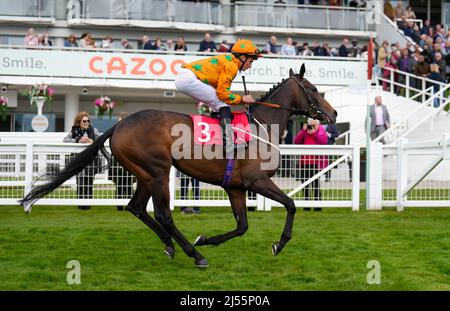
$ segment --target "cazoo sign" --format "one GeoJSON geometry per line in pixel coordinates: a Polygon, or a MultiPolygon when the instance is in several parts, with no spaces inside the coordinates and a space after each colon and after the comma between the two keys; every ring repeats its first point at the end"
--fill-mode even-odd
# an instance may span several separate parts
{"type": "MultiPolygon", "coordinates": [[[[104,51],[43,50],[29,49],[0,49],[0,76],[28,76],[70,78],[87,78],[110,79],[173,81],[181,65],[205,57],[191,54],[182,55],[178,54],[154,54],[126,52],[128,53],[104,51]]],[[[306,64],[306,71],[305,76],[312,82],[319,85],[365,85],[367,62],[358,60],[309,59],[264,57],[253,63],[253,67],[246,71],[246,82],[251,83],[272,84],[278,82],[287,77],[290,67],[297,73],[302,63],[306,64]]]]}

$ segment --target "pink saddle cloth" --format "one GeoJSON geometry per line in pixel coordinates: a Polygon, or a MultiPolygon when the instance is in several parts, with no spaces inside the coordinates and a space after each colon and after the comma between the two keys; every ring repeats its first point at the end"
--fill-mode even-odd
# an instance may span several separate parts
{"type": "MultiPolygon", "coordinates": [[[[194,138],[195,144],[206,145],[214,144],[223,145],[223,140],[222,129],[220,123],[218,119],[205,116],[201,115],[196,115],[190,114],[192,119],[194,127],[194,138]]],[[[233,112],[232,128],[233,127],[238,129],[234,129],[234,140],[235,144],[243,144],[251,140],[253,138],[246,133],[250,133],[250,125],[247,116],[244,112],[233,112]]]]}

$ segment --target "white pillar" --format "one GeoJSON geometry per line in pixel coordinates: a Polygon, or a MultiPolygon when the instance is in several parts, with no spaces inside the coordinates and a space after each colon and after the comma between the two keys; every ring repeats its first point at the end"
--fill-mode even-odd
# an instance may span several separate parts
{"type": "Polygon", "coordinates": [[[370,187],[369,193],[367,210],[382,210],[382,166],[383,156],[382,151],[383,151],[381,143],[371,143],[370,151],[370,164],[369,171],[370,169],[369,179],[369,183],[366,182],[366,187],[370,187]]]}
{"type": "Polygon", "coordinates": [[[75,93],[66,93],[65,97],[64,126],[66,132],[68,132],[71,130],[75,116],[79,111],[79,94],[75,93]]]}

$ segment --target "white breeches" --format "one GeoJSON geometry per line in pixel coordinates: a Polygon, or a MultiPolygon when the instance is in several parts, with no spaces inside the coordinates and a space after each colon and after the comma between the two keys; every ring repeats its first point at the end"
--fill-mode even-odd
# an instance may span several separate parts
{"type": "Polygon", "coordinates": [[[218,112],[220,108],[224,107],[228,107],[229,105],[220,100],[217,96],[217,93],[215,88],[200,81],[192,71],[188,69],[184,68],[180,68],[178,75],[175,78],[175,85],[178,90],[192,97],[196,100],[204,103],[208,105],[214,112],[218,112]]]}

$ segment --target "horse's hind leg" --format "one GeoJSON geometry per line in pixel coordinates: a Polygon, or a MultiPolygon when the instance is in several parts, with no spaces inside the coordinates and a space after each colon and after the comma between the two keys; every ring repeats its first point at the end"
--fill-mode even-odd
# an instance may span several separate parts
{"type": "Polygon", "coordinates": [[[169,187],[169,175],[160,175],[151,179],[150,185],[153,195],[153,200],[155,212],[155,218],[163,227],[175,240],[187,255],[195,259],[195,264],[199,267],[208,267],[208,262],[182,234],[175,226],[169,207],[170,200],[169,187]]]}
{"type": "Polygon", "coordinates": [[[164,252],[172,259],[175,255],[175,251],[172,239],[165,229],[147,213],[146,209],[147,203],[151,196],[150,190],[142,183],[138,180],[136,192],[128,204],[127,209],[144,223],[158,235],[158,236],[165,245],[165,249],[164,252]]]}
{"type": "Polygon", "coordinates": [[[242,235],[246,232],[248,228],[248,224],[246,208],[246,190],[236,189],[226,189],[227,193],[228,193],[232,208],[235,219],[236,219],[237,225],[236,229],[231,231],[224,234],[218,235],[208,238],[202,235],[198,237],[194,243],[194,245],[198,246],[205,245],[218,245],[228,240],[242,235]]]}

